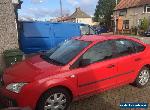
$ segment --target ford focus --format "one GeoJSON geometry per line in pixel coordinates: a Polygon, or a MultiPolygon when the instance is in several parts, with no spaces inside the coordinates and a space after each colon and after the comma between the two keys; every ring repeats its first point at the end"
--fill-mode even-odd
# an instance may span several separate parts
{"type": "Polygon", "coordinates": [[[0,79],[1,86],[0,87],[0,102],[8,106],[29,107],[33,109],[40,110],[66,110],[68,107],[71,101],[77,100],[94,94],[103,92],[110,89],[122,86],[122,85],[131,84],[135,86],[140,88],[146,86],[148,83],[150,75],[150,46],[144,43],[137,39],[132,38],[123,36],[99,36],[95,35],[93,36],[84,36],[75,38],[65,42],[60,45],[41,55],[38,55],[28,59],[16,64],[9,68],[5,70],[3,75],[0,79]]]}

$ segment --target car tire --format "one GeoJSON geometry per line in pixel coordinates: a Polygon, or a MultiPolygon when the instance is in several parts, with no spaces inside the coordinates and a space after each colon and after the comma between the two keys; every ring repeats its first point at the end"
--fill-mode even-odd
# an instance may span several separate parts
{"type": "Polygon", "coordinates": [[[44,95],[43,94],[39,101],[37,106],[36,110],[67,110],[68,107],[72,99],[70,94],[66,89],[60,88],[56,88],[48,90],[44,95]]]}
{"type": "Polygon", "coordinates": [[[133,83],[132,84],[132,85],[140,88],[144,87],[148,84],[150,77],[150,69],[146,67],[143,67],[140,71],[137,77],[133,83]]]}

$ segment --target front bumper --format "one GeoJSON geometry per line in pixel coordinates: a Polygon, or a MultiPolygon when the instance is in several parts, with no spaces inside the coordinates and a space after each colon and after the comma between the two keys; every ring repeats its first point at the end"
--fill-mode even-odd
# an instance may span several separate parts
{"type": "Polygon", "coordinates": [[[23,93],[24,94],[20,93],[22,94],[17,94],[12,92],[5,89],[5,87],[0,87],[0,104],[1,104],[6,107],[16,107],[27,108],[25,107],[30,108],[33,110],[35,109],[35,107],[36,103],[33,101],[34,99],[32,101],[32,96],[31,96],[27,94],[27,95],[23,93]]]}
{"type": "Polygon", "coordinates": [[[0,95],[0,104],[4,105],[2,106],[11,107],[17,107],[18,105],[16,101],[16,100],[10,98],[2,95],[1,93],[0,95]]]}
{"type": "Polygon", "coordinates": [[[8,107],[17,107],[18,105],[17,100],[16,100],[18,96],[19,95],[17,95],[6,90],[5,87],[0,87],[0,103],[5,106],[8,107]]]}

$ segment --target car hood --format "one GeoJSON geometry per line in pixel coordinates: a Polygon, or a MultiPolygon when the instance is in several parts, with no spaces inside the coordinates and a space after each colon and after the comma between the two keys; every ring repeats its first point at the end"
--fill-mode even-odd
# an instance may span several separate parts
{"type": "Polygon", "coordinates": [[[57,66],[49,63],[40,58],[40,56],[36,56],[34,57],[29,59],[16,64],[13,66],[5,70],[7,71],[4,72],[3,79],[5,84],[7,84],[17,82],[31,82],[35,80],[36,80],[50,76],[55,75],[59,73],[61,68],[62,68],[61,66],[57,66]]]}

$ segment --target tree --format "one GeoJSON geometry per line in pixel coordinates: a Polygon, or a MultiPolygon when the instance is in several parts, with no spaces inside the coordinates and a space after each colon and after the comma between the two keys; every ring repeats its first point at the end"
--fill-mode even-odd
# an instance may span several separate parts
{"type": "MultiPolygon", "coordinates": [[[[95,10],[94,19],[95,21],[99,22],[103,22],[103,24],[105,24],[108,28],[110,26],[111,22],[111,16],[113,13],[114,9],[116,5],[116,0],[99,0],[95,10]]],[[[117,1],[119,2],[121,0],[117,1]]]]}

